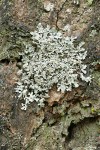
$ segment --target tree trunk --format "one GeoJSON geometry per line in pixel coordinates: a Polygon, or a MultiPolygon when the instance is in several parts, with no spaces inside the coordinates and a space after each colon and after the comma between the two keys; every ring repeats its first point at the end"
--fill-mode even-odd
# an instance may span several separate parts
{"type": "Polygon", "coordinates": [[[0,116],[1,150],[58,150],[100,150],[100,48],[99,41],[100,37],[99,33],[100,27],[100,4],[99,0],[81,0],[78,4],[78,1],[70,0],[29,0],[0,0],[0,88],[1,116],[0,116]],[[38,23],[42,23],[45,27],[48,23],[48,25],[64,32],[63,30],[65,26],[69,29],[65,31],[65,35],[70,36],[76,36],[77,38],[76,44],[85,41],[85,47],[88,52],[88,59],[85,60],[89,67],[88,69],[92,76],[92,82],[88,85],[86,84],[74,89],[70,92],[67,92],[62,95],[61,93],[57,92],[55,88],[52,88],[50,94],[50,98],[47,105],[42,109],[38,109],[37,106],[32,104],[26,111],[21,110],[21,103],[18,99],[14,89],[16,86],[16,82],[18,79],[17,72],[20,65],[21,61],[19,54],[23,49],[22,43],[25,41],[30,41],[30,31],[34,31],[38,23]]]}

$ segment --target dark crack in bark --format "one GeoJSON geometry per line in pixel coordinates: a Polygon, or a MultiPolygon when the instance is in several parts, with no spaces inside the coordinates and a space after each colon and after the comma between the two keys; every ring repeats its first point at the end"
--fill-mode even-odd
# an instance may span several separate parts
{"type": "Polygon", "coordinates": [[[61,7],[60,8],[57,12],[57,16],[56,23],[56,27],[59,31],[60,28],[58,26],[59,14],[63,9],[65,4],[66,4],[67,0],[65,0],[61,7]]]}

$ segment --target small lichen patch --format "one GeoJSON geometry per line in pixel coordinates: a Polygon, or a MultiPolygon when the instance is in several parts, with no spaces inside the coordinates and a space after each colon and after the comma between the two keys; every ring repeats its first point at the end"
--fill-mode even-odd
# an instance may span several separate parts
{"type": "Polygon", "coordinates": [[[54,7],[54,4],[49,2],[50,1],[46,1],[45,3],[44,1],[44,9],[48,12],[53,11],[54,7]]]}
{"type": "Polygon", "coordinates": [[[22,109],[26,110],[29,103],[34,101],[38,103],[38,105],[43,106],[44,106],[44,101],[49,98],[48,91],[52,88],[53,84],[57,86],[57,91],[60,91],[61,93],[65,93],[65,91],[70,91],[74,88],[79,87],[81,81],[89,82],[91,81],[91,77],[87,75],[87,65],[83,62],[87,55],[87,51],[82,47],[84,43],[80,43],[78,46],[74,46],[73,42],[74,42],[75,38],[73,37],[69,37],[65,36],[59,31],[58,31],[54,28],[51,29],[49,25],[45,28],[40,24],[39,24],[36,31],[32,32],[31,32],[33,43],[32,45],[27,43],[24,53],[22,53],[22,68],[20,71],[21,75],[21,79],[20,80],[17,84],[16,91],[18,94],[18,98],[22,99],[26,102],[22,104],[22,109]]]}

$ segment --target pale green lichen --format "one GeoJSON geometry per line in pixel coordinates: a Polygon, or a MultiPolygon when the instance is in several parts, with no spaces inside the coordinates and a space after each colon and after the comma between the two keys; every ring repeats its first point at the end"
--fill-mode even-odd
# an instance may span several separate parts
{"type": "Polygon", "coordinates": [[[80,0],[73,0],[74,4],[79,5],[80,4],[80,0]]]}
{"type": "Polygon", "coordinates": [[[66,91],[71,91],[73,87],[74,88],[79,86],[81,81],[89,82],[91,81],[91,77],[87,75],[87,65],[83,63],[83,61],[86,57],[87,55],[87,51],[82,47],[84,43],[80,43],[79,45],[75,47],[73,43],[75,39],[74,37],[65,37],[61,32],[56,30],[53,28],[51,29],[48,25],[45,29],[41,24],[39,24],[36,31],[32,32],[31,33],[33,42],[32,46],[31,44],[26,45],[26,47],[24,53],[22,53],[22,63],[23,65],[21,70],[19,70],[18,74],[21,74],[21,78],[19,82],[17,84],[16,93],[17,91],[19,99],[24,99],[25,103],[22,104],[22,109],[26,110],[29,103],[35,101],[39,104],[37,105],[43,106],[44,104],[43,102],[49,97],[48,92],[52,87],[55,83],[57,86],[57,90],[62,92],[63,93],[66,91]]]}

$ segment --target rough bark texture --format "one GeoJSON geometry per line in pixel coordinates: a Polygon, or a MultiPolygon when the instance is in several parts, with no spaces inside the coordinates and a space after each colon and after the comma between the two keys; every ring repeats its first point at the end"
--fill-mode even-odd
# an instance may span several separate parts
{"type": "Polygon", "coordinates": [[[99,44],[100,36],[99,32],[100,28],[100,0],[94,0],[91,4],[89,0],[81,0],[79,5],[74,4],[72,0],[48,0],[50,1],[43,0],[0,0],[0,67],[0,100],[1,106],[0,115],[0,134],[1,150],[68,150],[99,150],[100,148],[100,62],[100,46],[99,44]],[[90,66],[89,70],[91,70],[93,78],[91,85],[83,85],[80,87],[75,89],[74,88],[72,92],[68,92],[63,95],[57,92],[55,86],[50,92],[50,98],[48,101],[48,103],[44,109],[38,109],[36,105],[32,104],[25,112],[20,109],[20,103],[17,99],[14,89],[16,81],[18,78],[16,73],[18,69],[18,65],[20,62],[19,52],[22,51],[22,41],[26,41],[30,40],[30,36],[29,32],[34,30],[36,26],[41,21],[44,25],[49,24],[50,26],[54,26],[58,29],[62,30],[65,25],[69,25],[69,31],[64,33],[67,35],[76,35],[78,44],[81,41],[85,41],[85,46],[88,51],[88,57],[86,61],[90,66]],[[54,6],[53,10],[48,11],[47,6],[49,2],[53,4],[54,6]],[[91,63],[99,61],[94,65],[91,63]],[[93,34],[94,30],[96,30],[96,34],[93,34]]]}

